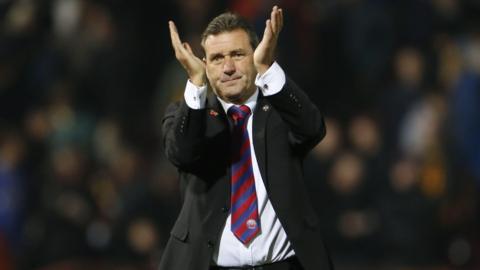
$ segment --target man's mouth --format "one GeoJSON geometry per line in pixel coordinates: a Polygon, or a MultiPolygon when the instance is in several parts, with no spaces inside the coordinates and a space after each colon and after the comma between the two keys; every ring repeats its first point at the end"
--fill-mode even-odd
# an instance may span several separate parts
{"type": "Polygon", "coordinates": [[[241,76],[237,76],[237,77],[228,78],[224,79],[221,80],[222,83],[226,83],[233,82],[241,78],[241,76]]]}

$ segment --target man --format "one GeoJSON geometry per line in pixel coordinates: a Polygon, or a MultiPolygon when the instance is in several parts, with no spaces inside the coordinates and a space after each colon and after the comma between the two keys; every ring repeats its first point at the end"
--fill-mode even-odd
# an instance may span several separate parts
{"type": "Polygon", "coordinates": [[[305,156],[324,136],[325,130],[323,119],[318,109],[298,87],[287,77],[282,69],[273,59],[278,37],[283,24],[283,10],[275,6],[266,22],[263,38],[260,43],[251,27],[239,16],[226,12],[211,21],[202,35],[202,46],[206,55],[203,61],[195,56],[187,43],[182,43],[173,22],[169,22],[171,38],[176,57],[185,69],[189,76],[183,100],[170,106],[167,110],[162,126],[165,152],[168,158],[179,170],[183,207],[173,228],[160,265],[161,270],[256,269],[305,269],[310,270],[333,269],[319,233],[319,221],[309,201],[302,177],[302,162],[305,156]],[[207,95],[207,79],[213,93],[207,95]]]}

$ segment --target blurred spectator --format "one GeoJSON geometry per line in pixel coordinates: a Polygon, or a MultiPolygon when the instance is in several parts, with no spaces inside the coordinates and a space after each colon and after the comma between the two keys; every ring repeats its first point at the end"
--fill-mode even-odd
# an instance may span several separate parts
{"type": "Polygon", "coordinates": [[[369,179],[365,179],[365,163],[358,155],[348,151],[342,151],[334,160],[327,176],[327,183],[320,202],[322,219],[327,243],[334,251],[334,260],[343,266],[363,264],[369,263],[375,259],[378,247],[373,239],[378,228],[378,217],[372,201],[373,197],[369,185],[369,179]]]}
{"type": "Polygon", "coordinates": [[[400,126],[405,116],[413,104],[425,94],[423,88],[423,80],[424,64],[422,55],[416,48],[402,48],[396,52],[394,64],[394,79],[388,89],[382,95],[378,101],[378,111],[381,112],[380,119],[381,127],[384,133],[385,145],[385,149],[387,157],[397,155],[398,149],[400,126]]]}
{"type": "Polygon", "coordinates": [[[0,244],[6,253],[18,254],[21,250],[21,245],[23,224],[25,216],[25,187],[27,184],[25,177],[26,174],[23,167],[25,147],[25,144],[20,134],[14,131],[0,131],[0,222],[0,237],[2,244],[0,244]]]}
{"type": "Polygon", "coordinates": [[[480,38],[477,33],[472,33],[464,40],[462,56],[464,64],[459,68],[455,74],[454,81],[449,85],[451,88],[451,123],[454,143],[459,152],[459,163],[472,174],[472,175],[480,185],[480,140],[478,140],[480,133],[480,38]]]}
{"type": "Polygon", "coordinates": [[[304,168],[308,189],[310,192],[311,199],[317,212],[321,215],[325,208],[326,210],[328,205],[323,205],[324,201],[324,194],[328,194],[327,187],[327,178],[328,170],[343,147],[343,131],[338,121],[335,118],[325,117],[325,123],[328,128],[328,130],[321,144],[317,145],[305,160],[304,168]]]}
{"type": "Polygon", "coordinates": [[[352,148],[363,160],[365,169],[364,173],[364,177],[368,183],[367,189],[369,189],[372,195],[380,191],[379,186],[380,188],[384,184],[386,176],[386,167],[388,166],[388,162],[386,161],[382,151],[384,147],[384,140],[380,131],[379,125],[375,118],[366,113],[361,115],[361,113],[351,118],[348,129],[348,141],[352,148]]]}
{"type": "Polygon", "coordinates": [[[381,193],[378,199],[378,208],[380,212],[381,234],[380,233],[381,252],[380,257],[386,265],[410,265],[417,266],[434,265],[438,263],[438,246],[435,238],[438,234],[438,226],[435,219],[435,205],[421,194],[419,189],[420,169],[416,160],[409,157],[404,157],[396,160],[392,165],[389,172],[388,185],[381,193]]]}
{"type": "Polygon", "coordinates": [[[325,168],[331,165],[331,163],[335,156],[336,156],[343,146],[343,142],[344,138],[343,130],[339,123],[336,119],[329,117],[325,117],[325,124],[328,128],[326,135],[322,141],[322,143],[317,145],[308,157],[305,163],[306,170],[306,174],[310,176],[308,179],[314,179],[315,183],[324,183],[326,178],[325,173],[325,168]]]}

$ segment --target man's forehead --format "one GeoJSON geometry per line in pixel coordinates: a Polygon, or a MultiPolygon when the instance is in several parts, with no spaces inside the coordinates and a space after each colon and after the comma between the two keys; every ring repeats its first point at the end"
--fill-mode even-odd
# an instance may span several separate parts
{"type": "Polygon", "coordinates": [[[214,35],[210,35],[206,37],[204,44],[205,53],[209,53],[226,50],[239,49],[239,48],[246,49],[251,48],[248,34],[242,29],[234,29],[236,30],[222,32],[218,34],[214,35]]]}

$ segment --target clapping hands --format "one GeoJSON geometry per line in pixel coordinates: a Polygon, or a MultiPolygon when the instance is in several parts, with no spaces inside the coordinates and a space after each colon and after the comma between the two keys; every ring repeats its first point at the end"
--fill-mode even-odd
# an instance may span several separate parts
{"type": "MultiPolygon", "coordinates": [[[[276,47],[279,35],[283,25],[283,10],[274,5],[271,12],[270,17],[271,18],[266,20],[266,24],[262,40],[260,42],[254,52],[253,57],[255,67],[258,73],[261,74],[265,73],[274,61],[276,47]]],[[[186,42],[182,42],[179,36],[178,31],[173,21],[169,21],[169,27],[172,45],[177,59],[187,72],[191,82],[198,86],[201,86],[205,84],[205,61],[196,56],[193,52],[190,45],[186,42]]]]}

